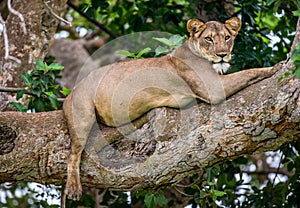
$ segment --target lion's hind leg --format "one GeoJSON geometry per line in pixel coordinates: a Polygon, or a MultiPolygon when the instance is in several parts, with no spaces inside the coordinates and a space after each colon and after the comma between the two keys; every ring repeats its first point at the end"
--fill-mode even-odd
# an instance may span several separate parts
{"type": "Polygon", "coordinates": [[[64,110],[65,116],[67,120],[68,125],[69,133],[71,137],[71,151],[68,162],[67,167],[67,181],[66,185],[65,192],[68,198],[75,200],[79,200],[82,194],[82,188],[80,180],[80,176],[79,172],[80,168],[81,155],[84,149],[91,129],[93,125],[96,121],[94,107],[92,102],[89,102],[88,98],[84,99],[84,97],[76,96],[76,94],[69,95],[64,103],[64,110]]]}

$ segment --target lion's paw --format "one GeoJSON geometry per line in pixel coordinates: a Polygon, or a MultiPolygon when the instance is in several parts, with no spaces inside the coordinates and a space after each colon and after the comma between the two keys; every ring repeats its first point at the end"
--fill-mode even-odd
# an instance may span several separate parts
{"type": "Polygon", "coordinates": [[[66,186],[65,192],[67,196],[67,198],[74,200],[79,200],[81,198],[82,194],[82,187],[79,181],[75,179],[68,179],[66,186]]]}

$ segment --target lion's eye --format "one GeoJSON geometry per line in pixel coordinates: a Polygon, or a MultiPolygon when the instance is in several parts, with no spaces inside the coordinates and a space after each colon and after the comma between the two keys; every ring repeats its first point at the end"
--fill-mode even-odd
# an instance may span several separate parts
{"type": "Polygon", "coordinates": [[[225,39],[226,41],[230,39],[230,36],[227,35],[226,37],[225,35],[225,39]]]}
{"type": "Polygon", "coordinates": [[[209,37],[205,37],[205,40],[209,42],[213,42],[213,39],[209,37]]]}

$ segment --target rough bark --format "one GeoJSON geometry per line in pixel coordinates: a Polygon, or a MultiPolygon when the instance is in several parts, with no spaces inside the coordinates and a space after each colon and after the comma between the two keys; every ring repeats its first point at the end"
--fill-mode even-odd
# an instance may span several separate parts
{"type": "MultiPolygon", "coordinates": [[[[223,162],[240,156],[264,151],[275,150],[287,143],[298,139],[300,135],[300,80],[291,77],[278,84],[277,80],[284,71],[289,70],[293,67],[290,60],[277,65],[278,73],[272,77],[251,86],[237,93],[218,106],[211,106],[203,103],[181,110],[165,108],[155,109],[149,112],[146,116],[149,121],[136,131],[124,137],[114,128],[110,128],[99,125],[102,131],[90,137],[103,137],[108,140],[118,140],[100,150],[96,147],[97,143],[87,147],[82,159],[81,168],[81,176],[84,186],[131,190],[147,187],[156,187],[176,183],[186,176],[217,163],[223,162]]],[[[70,149],[70,140],[68,136],[66,124],[62,111],[32,114],[12,112],[4,112],[0,114],[0,136],[1,140],[0,159],[0,182],[11,181],[33,181],[44,183],[63,184],[66,176],[66,163],[70,149]]]]}
{"type": "MultiPolygon", "coordinates": [[[[6,58],[4,54],[6,50],[0,50],[0,87],[23,87],[21,73],[31,71],[35,66],[35,60],[39,59],[43,60],[49,49],[49,47],[52,43],[57,26],[59,22],[52,13],[60,14],[61,10],[66,3],[66,0],[52,0],[48,1],[34,0],[27,1],[21,0],[14,0],[12,3],[12,8],[20,13],[24,17],[24,22],[16,15],[10,12],[5,21],[6,31],[7,29],[9,56],[14,57],[14,59],[6,58]],[[26,31],[24,32],[22,28],[22,24],[25,24],[26,31]],[[17,58],[20,62],[16,61],[17,58]]],[[[0,111],[6,108],[8,103],[14,99],[14,98],[6,93],[0,93],[0,111]]],[[[5,44],[3,36],[0,39],[0,48],[5,49],[5,44]]]]}

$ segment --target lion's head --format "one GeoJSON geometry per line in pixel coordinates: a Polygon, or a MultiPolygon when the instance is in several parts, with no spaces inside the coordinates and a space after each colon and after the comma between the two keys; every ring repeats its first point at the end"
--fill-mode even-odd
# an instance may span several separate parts
{"type": "Polygon", "coordinates": [[[208,22],[204,23],[197,19],[192,19],[187,22],[187,29],[190,34],[189,43],[190,41],[190,49],[196,54],[207,59],[212,62],[214,70],[218,73],[221,74],[225,73],[229,68],[230,66],[229,62],[231,58],[231,52],[233,48],[235,38],[239,31],[241,27],[241,21],[238,17],[234,17],[227,20],[224,24],[219,22],[213,21],[208,22]]]}

